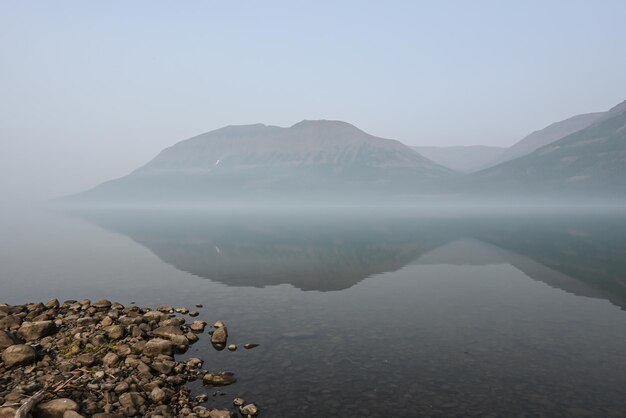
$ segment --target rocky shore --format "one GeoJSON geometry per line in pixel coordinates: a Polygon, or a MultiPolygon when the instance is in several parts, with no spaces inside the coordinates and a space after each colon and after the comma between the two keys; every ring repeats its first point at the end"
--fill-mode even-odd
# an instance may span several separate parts
{"type": "MultiPolygon", "coordinates": [[[[257,406],[240,398],[224,399],[225,405],[213,409],[203,406],[210,397],[206,394],[192,395],[187,383],[200,380],[207,388],[232,384],[236,381],[234,373],[204,369],[202,359],[190,358],[184,361],[177,361],[175,355],[183,353],[205,333],[206,322],[199,320],[186,320],[185,315],[194,317],[199,314],[184,307],[174,309],[165,305],[154,309],[123,305],[105,300],[93,302],[88,300],[60,302],[53,299],[45,303],[34,303],[19,305],[0,304],[0,417],[69,418],[91,417],[100,418],[133,417],[199,417],[222,418],[239,416],[252,417],[259,413],[257,406]]],[[[209,332],[214,348],[236,350],[236,345],[227,345],[228,330],[222,321],[217,321],[209,332]]],[[[253,348],[256,344],[248,343],[244,348],[253,348]]]]}

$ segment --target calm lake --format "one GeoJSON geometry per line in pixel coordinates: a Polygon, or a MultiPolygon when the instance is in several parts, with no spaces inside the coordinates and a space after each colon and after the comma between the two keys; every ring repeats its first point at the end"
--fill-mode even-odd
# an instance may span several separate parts
{"type": "Polygon", "coordinates": [[[38,209],[2,209],[0,224],[0,302],[17,303],[50,299],[104,298],[142,306],[203,304],[199,318],[211,323],[221,318],[229,327],[229,343],[259,343],[255,350],[214,351],[207,335],[185,355],[203,357],[206,369],[234,371],[238,383],[219,389],[227,395],[210,397],[208,406],[227,407],[236,395],[258,404],[266,417],[421,416],[626,417],[626,210],[483,211],[346,209],[289,209],[275,210],[148,210],[66,212],[38,209]]]}

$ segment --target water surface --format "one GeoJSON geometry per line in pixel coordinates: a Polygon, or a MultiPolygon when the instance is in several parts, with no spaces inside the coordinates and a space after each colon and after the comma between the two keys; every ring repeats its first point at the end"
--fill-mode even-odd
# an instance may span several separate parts
{"type": "Polygon", "coordinates": [[[223,406],[238,394],[258,403],[266,416],[625,416],[626,398],[626,215],[617,211],[558,211],[522,213],[482,213],[360,210],[347,208],[340,210],[171,210],[95,211],[70,214],[38,210],[3,211],[0,244],[0,302],[17,303],[49,299],[106,298],[145,306],[205,304],[200,317],[210,323],[222,318],[229,326],[229,342],[262,344],[254,350],[214,351],[205,337],[187,353],[204,358],[207,369],[235,371],[239,382],[221,390],[228,395],[211,397],[207,405],[223,406]]]}

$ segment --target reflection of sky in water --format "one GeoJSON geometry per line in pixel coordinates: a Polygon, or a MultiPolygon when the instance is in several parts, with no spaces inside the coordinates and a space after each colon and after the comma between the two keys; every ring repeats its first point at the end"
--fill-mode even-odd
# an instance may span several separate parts
{"type": "Polygon", "coordinates": [[[0,300],[10,302],[59,298],[105,297],[144,305],[204,303],[200,317],[210,323],[222,318],[229,326],[230,343],[259,342],[261,346],[251,351],[215,352],[205,337],[188,352],[206,359],[207,367],[235,371],[239,383],[223,389],[229,396],[210,399],[210,404],[226,403],[239,393],[263,406],[268,416],[382,416],[395,414],[444,416],[527,415],[565,416],[621,414],[626,406],[626,369],[624,364],[626,316],[615,304],[621,306],[620,280],[624,277],[621,240],[624,222],[576,218],[527,222],[498,219],[462,221],[458,218],[422,221],[345,218],[310,221],[280,218],[213,219],[216,225],[198,223],[202,215],[122,218],[104,216],[82,219],[43,213],[23,214],[21,218],[4,216],[0,248],[0,300]],[[214,267],[215,256],[231,257],[214,267]],[[332,287],[333,274],[341,279],[341,286],[332,287]],[[260,283],[246,283],[258,276],[260,283]]]}

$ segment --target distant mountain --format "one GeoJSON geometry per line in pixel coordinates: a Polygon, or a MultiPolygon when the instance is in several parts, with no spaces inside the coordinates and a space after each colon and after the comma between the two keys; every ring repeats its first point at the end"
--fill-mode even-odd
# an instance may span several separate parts
{"type": "Polygon", "coordinates": [[[455,146],[445,147],[423,146],[416,146],[410,147],[425,157],[439,164],[456,171],[463,172],[472,172],[486,167],[501,157],[508,149],[501,147],[476,145],[474,146],[455,146]]]}
{"type": "Polygon", "coordinates": [[[525,156],[478,172],[469,177],[474,188],[499,194],[515,194],[536,193],[554,196],[564,196],[570,194],[600,195],[608,197],[623,198],[626,194],[626,101],[603,114],[591,125],[550,144],[540,148],[525,156]]]}
{"type": "Polygon", "coordinates": [[[151,161],[127,176],[101,184],[93,189],[72,197],[79,200],[120,202],[137,201],[205,201],[214,202],[226,199],[268,198],[272,196],[311,197],[321,194],[343,198],[349,195],[396,194],[402,195],[437,190],[437,181],[455,176],[452,171],[423,157],[398,141],[375,137],[345,122],[320,120],[300,122],[289,128],[261,125],[230,126],[203,134],[178,143],[164,150],[151,161]]]}
{"type": "Polygon", "coordinates": [[[532,152],[542,147],[576,132],[589,126],[601,117],[604,113],[601,112],[597,113],[591,113],[578,115],[559,122],[556,122],[543,129],[534,132],[524,138],[507,149],[497,158],[491,161],[489,165],[494,165],[528,155],[532,152]]]}

